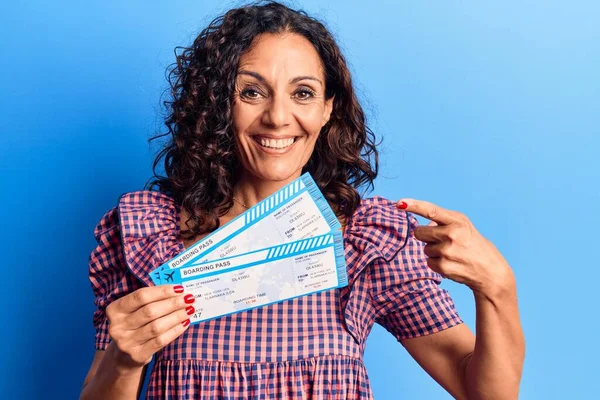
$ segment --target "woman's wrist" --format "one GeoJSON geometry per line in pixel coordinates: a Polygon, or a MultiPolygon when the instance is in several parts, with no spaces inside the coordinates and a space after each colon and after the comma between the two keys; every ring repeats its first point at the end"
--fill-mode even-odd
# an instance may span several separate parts
{"type": "Polygon", "coordinates": [[[140,376],[143,370],[144,366],[137,366],[133,365],[129,362],[127,362],[126,357],[118,348],[114,342],[111,342],[107,348],[105,356],[103,360],[110,364],[112,368],[109,369],[120,378],[136,377],[136,378],[140,376]]]}
{"type": "Polygon", "coordinates": [[[490,281],[478,288],[472,288],[475,299],[478,302],[485,301],[491,303],[496,306],[502,305],[505,301],[509,301],[516,298],[516,280],[513,271],[508,267],[501,276],[501,280],[496,277],[495,281],[490,281]]]}
{"type": "Polygon", "coordinates": [[[139,367],[128,365],[122,363],[123,355],[112,341],[106,349],[94,376],[83,389],[80,398],[81,400],[104,399],[131,399],[136,397],[141,384],[143,369],[145,367],[139,367]]]}

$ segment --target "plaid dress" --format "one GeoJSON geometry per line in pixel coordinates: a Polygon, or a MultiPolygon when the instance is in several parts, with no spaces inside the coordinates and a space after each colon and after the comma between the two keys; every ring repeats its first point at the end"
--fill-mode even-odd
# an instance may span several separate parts
{"type": "MultiPolygon", "coordinates": [[[[366,340],[374,323],[379,323],[399,340],[438,332],[462,322],[447,291],[439,287],[441,276],[428,268],[423,250],[424,244],[408,234],[418,223],[414,216],[396,208],[395,203],[382,197],[364,198],[347,225],[344,238],[349,283],[347,287],[322,292],[226,316],[189,327],[184,334],[156,354],[156,362],[150,374],[146,399],[203,399],[372,399],[372,393],[363,360],[366,340]]],[[[169,196],[155,191],[138,191],[122,195],[117,205],[104,215],[94,232],[98,244],[89,258],[89,274],[97,308],[92,319],[96,328],[95,349],[105,350],[110,341],[105,310],[109,303],[141,287],[153,285],[148,273],[183,251],[185,247],[177,237],[180,227],[180,206],[169,196]]]]}

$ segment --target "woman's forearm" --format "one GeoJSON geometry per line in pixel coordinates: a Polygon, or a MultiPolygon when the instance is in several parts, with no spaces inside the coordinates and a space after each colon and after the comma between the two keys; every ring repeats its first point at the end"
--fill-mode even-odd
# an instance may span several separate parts
{"type": "Polygon", "coordinates": [[[107,349],[103,357],[93,378],[86,384],[81,393],[80,400],[103,400],[107,399],[114,400],[136,400],[141,385],[144,368],[128,369],[119,368],[115,358],[116,350],[112,342],[107,349]]]}
{"type": "Polygon", "coordinates": [[[511,284],[494,294],[485,296],[474,291],[476,307],[476,341],[474,351],[466,367],[466,381],[469,399],[517,399],[518,395],[525,353],[525,342],[520,320],[518,308],[515,282],[512,279],[511,284]]]}

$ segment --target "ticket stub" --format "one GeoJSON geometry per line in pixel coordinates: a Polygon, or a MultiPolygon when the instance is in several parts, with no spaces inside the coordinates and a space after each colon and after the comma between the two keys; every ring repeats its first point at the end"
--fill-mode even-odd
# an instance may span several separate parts
{"type": "Polygon", "coordinates": [[[189,318],[192,324],[305,295],[348,285],[342,232],[338,230],[327,234],[266,248],[240,255],[174,269],[166,269],[160,272],[164,282],[183,285],[186,292],[194,295],[197,299],[195,304],[196,313],[189,318]]]}
{"type": "Polygon", "coordinates": [[[286,243],[328,233],[341,227],[339,221],[320,191],[310,174],[306,173],[300,177],[238,216],[227,224],[216,230],[177,256],[151,272],[151,277],[156,286],[165,283],[160,272],[166,269],[186,267],[240,254],[278,244],[286,243]]]}

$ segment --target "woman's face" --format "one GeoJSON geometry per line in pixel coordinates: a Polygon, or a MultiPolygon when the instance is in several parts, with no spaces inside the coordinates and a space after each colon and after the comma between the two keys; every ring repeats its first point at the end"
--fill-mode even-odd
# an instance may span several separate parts
{"type": "Polygon", "coordinates": [[[300,176],[303,167],[310,158],[320,131],[329,119],[332,109],[333,99],[325,100],[325,76],[319,55],[311,43],[302,36],[290,33],[284,34],[263,34],[257,37],[251,49],[240,57],[236,80],[236,88],[233,101],[233,121],[238,155],[246,176],[266,181],[274,181],[286,183],[300,176]]]}

